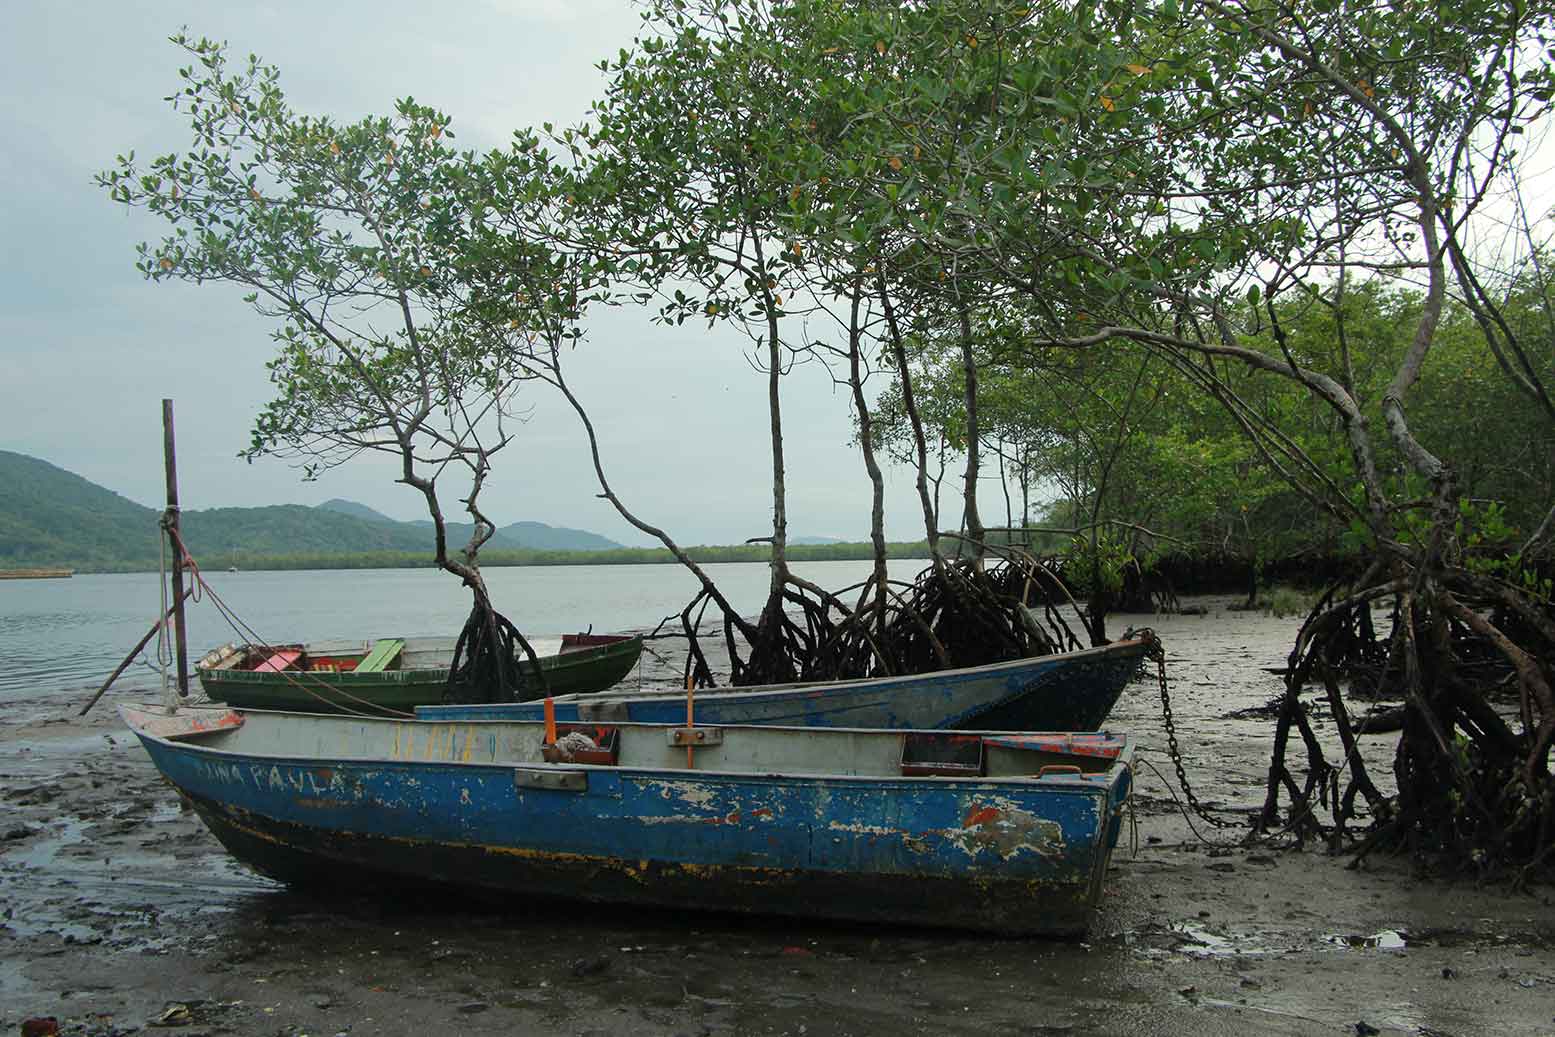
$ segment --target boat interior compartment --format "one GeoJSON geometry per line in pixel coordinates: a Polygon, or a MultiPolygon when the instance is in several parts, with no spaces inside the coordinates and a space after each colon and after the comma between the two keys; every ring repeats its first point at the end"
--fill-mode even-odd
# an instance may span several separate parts
{"type": "Polygon", "coordinates": [[[557,744],[573,735],[571,760],[546,743],[543,722],[495,721],[416,721],[262,711],[239,711],[241,726],[213,726],[211,708],[185,706],[170,717],[158,708],[122,707],[130,725],[213,750],[278,758],[326,758],[463,765],[613,766],[624,769],[845,776],[1064,780],[1105,776],[1132,759],[1127,735],[1104,733],[927,732],[787,727],[700,726],[690,730],[706,735],[690,746],[681,727],[652,724],[556,724],[557,744]]]}
{"type": "Polygon", "coordinates": [[[949,732],[932,731],[928,732],[905,732],[902,739],[901,774],[911,776],[977,777],[984,775],[986,762],[983,737],[949,732]]]}
{"type": "Polygon", "coordinates": [[[241,668],[243,662],[246,656],[246,651],[244,647],[235,643],[229,643],[208,652],[197,661],[195,668],[209,670],[225,670],[241,668]]]}
{"type": "Polygon", "coordinates": [[[555,743],[547,744],[542,737],[541,753],[547,763],[570,763],[613,766],[619,762],[620,746],[620,733],[614,726],[587,724],[558,724],[556,728],[557,738],[555,743]]]}
{"type": "MultiPolygon", "coordinates": [[[[449,667],[452,660],[456,639],[444,637],[405,637],[372,640],[338,639],[276,645],[226,645],[207,653],[197,662],[197,668],[207,670],[299,670],[311,672],[380,672],[392,670],[429,670],[449,667]]],[[[545,657],[567,652],[582,651],[623,640],[609,635],[586,635],[584,644],[577,641],[581,634],[565,637],[540,637],[528,639],[537,656],[545,657]]]]}
{"type": "Polygon", "coordinates": [[[992,769],[1002,771],[1010,767],[1033,768],[1040,774],[1045,769],[1054,774],[1053,767],[1072,766],[1087,774],[1106,771],[1125,750],[1125,737],[1104,732],[1021,733],[1007,732],[982,737],[982,741],[992,769]]]}

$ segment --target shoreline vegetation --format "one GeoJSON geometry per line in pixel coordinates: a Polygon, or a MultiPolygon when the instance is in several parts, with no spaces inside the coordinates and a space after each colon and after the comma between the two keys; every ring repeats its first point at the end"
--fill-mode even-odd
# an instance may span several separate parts
{"type": "MultiPolygon", "coordinates": [[[[205,559],[203,567],[209,570],[265,571],[402,568],[433,568],[436,564],[430,552],[394,551],[347,552],[248,555],[241,552],[223,552],[205,559]]],[[[630,547],[605,550],[516,549],[481,552],[482,568],[533,566],[677,564],[676,558],[664,548],[630,547]]],[[[866,560],[872,558],[872,545],[867,542],[788,546],[790,561],[866,560]]],[[[769,562],[770,548],[764,544],[689,547],[688,554],[699,563],[769,562]]],[[[159,561],[155,557],[75,568],[77,574],[157,571],[159,561]]],[[[926,541],[887,544],[887,556],[893,559],[928,559],[926,541]]]]}

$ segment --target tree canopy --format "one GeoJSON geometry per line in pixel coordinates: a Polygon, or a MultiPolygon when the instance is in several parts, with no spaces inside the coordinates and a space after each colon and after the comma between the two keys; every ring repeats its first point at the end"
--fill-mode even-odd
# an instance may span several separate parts
{"type": "Polygon", "coordinates": [[[230,72],[220,46],[179,38],[197,61],[174,104],[190,117],[196,148],[140,169],[130,155],[101,179],[116,200],[164,215],[175,232],[141,254],[147,277],[243,282],[281,323],[273,372],[279,394],[256,424],[254,452],[286,451],[323,466],[365,449],[395,450],[438,518],[434,489],[417,465],[467,467],[476,492],[507,432],[513,390],[530,377],[559,388],[593,432],[561,369],[589,304],[644,303],[662,320],[739,326],[767,383],[773,521],[769,602],[755,623],[737,615],[669,534],[636,517],[610,489],[596,443],[593,457],[605,497],[699,573],[703,589],[681,618],[694,642],[696,608],[716,602],[738,676],[755,682],[962,664],[1074,644],[1063,621],[1043,630],[1024,605],[1080,591],[1079,616],[1096,644],[1125,575],[1167,549],[1225,555],[1255,574],[1269,558],[1349,551],[1357,566],[1312,615],[1292,653],[1262,824],[1311,822],[1320,799],[1341,831],[1359,796],[1393,833],[1423,833],[1463,854],[1538,863],[1555,815],[1548,756],[1555,741],[1555,630],[1545,565],[1555,552],[1549,216],[1528,212],[1525,143],[1546,126],[1555,83],[1555,3],[1193,0],[846,2],[819,0],[654,0],[633,46],[601,64],[609,86],[582,125],[520,131],[512,146],[481,156],[452,152],[444,115],[405,99],[392,116],[347,126],[290,112],[266,66],[230,72]],[[862,464],[872,483],[876,574],[852,604],[788,571],[782,375],[795,361],[827,362],[855,413],[862,464]],[[1411,717],[1394,764],[1400,795],[1380,796],[1356,751],[1336,678],[1360,675],[1403,690],[1411,717]],[[932,571],[906,588],[885,579],[878,450],[914,466],[932,571]],[[1462,676],[1463,644],[1494,658],[1518,692],[1515,731],[1462,676]],[[1342,768],[1326,760],[1298,693],[1322,682],[1346,751],[1342,768]],[[1037,498],[1038,521],[1070,538],[1065,584],[1022,543],[1037,498]],[[1309,750],[1302,780],[1284,758],[1293,731],[1309,750]],[[1374,633],[1371,604],[1392,601],[1391,631],[1374,633]]]}

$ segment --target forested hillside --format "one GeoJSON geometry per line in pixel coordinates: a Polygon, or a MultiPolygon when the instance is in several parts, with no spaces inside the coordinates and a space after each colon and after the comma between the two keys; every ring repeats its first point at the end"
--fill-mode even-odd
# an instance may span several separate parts
{"type": "MultiPolygon", "coordinates": [[[[158,509],[140,505],[43,460],[0,450],[0,485],[7,487],[0,499],[0,568],[67,567],[83,571],[155,569],[159,564],[158,509]]],[[[254,508],[220,508],[184,511],[181,521],[185,540],[197,560],[212,566],[327,564],[333,559],[369,556],[381,564],[412,564],[431,557],[431,532],[429,523],[394,521],[365,506],[349,501],[333,500],[317,507],[282,505],[254,508]]],[[[490,546],[508,551],[600,551],[622,546],[590,532],[519,521],[499,530],[490,546]]],[[[469,526],[450,525],[450,536],[458,540],[469,536],[469,526]]]]}
{"type": "Polygon", "coordinates": [[[46,462],[22,454],[0,451],[0,550],[0,567],[63,566],[78,568],[109,567],[130,552],[156,559],[156,512],[46,462]]]}

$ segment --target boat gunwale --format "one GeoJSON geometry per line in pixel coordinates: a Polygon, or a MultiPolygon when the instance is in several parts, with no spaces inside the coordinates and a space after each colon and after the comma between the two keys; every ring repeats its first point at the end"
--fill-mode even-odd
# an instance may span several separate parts
{"type": "MultiPolygon", "coordinates": [[[[829,692],[833,688],[857,689],[866,688],[892,689],[898,684],[951,677],[991,675],[1047,663],[1060,658],[1067,662],[1095,656],[1117,655],[1124,658],[1137,648],[1141,658],[1149,651],[1150,642],[1142,638],[1134,638],[1078,651],[1026,657],[975,666],[910,674],[902,674],[765,685],[698,688],[694,694],[699,698],[718,698],[723,696],[738,695],[754,700],[802,693],[806,695],[829,692]]],[[[568,693],[551,697],[554,703],[637,701],[685,698],[684,692],[673,687],[644,689],[622,689],[612,687],[595,693],[568,693]]],[[[454,704],[438,704],[439,716],[426,718],[444,722],[462,722],[451,716],[442,715],[443,711],[459,708],[454,704]]],[[[473,708],[485,708],[491,704],[473,704],[473,708]]]]}
{"type": "MultiPolygon", "coordinates": [[[[501,762],[391,758],[384,756],[350,757],[305,757],[210,746],[197,739],[234,734],[231,729],[203,731],[178,739],[155,734],[132,723],[129,713],[150,713],[129,703],[118,706],[121,718],[138,738],[153,741],[176,753],[190,752],[217,758],[245,758],[277,764],[314,768],[325,764],[406,767],[430,766],[507,772],[542,769],[563,773],[572,771],[661,776],[674,781],[701,776],[767,782],[779,778],[814,780],[828,783],[859,782],[871,787],[967,786],[987,786],[1053,790],[1076,794],[1110,793],[1126,773],[1133,773],[1135,742],[1131,733],[1084,732],[1119,739],[1119,750],[1105,769],[1079,774],[988,776],[839,774],[803,771],[726,771],[709,768],[688,769],[625,764],[548,763],[542,760],[501,762]]],[[[223,708],[227,711],[268,713],[345,722],[456,727],[493,725],[538,727],[538,722],[503,720],[406,720],[394,718],[223,708]]],[[[782,725],[708,725],[722,731],[789,732],[840,737],[852,734],[905,736],[911,729],[849,728],[818,728],[782,725]]],[[[620,722],[608,726],[670,731],[683,725],[633,722],[620,722]]],[[[1009,737],[1010,731],[955,731],[954,735],[970,737],[1009,737]]],[[[1072,732],[1020,732],[1024,734],[1064,734],[1072,732]]],[[[208,709],[183,705],[182,709],[208,709]]],[[[936,730],[926,733],[943,734],[948,732],[936,730]]]]}

